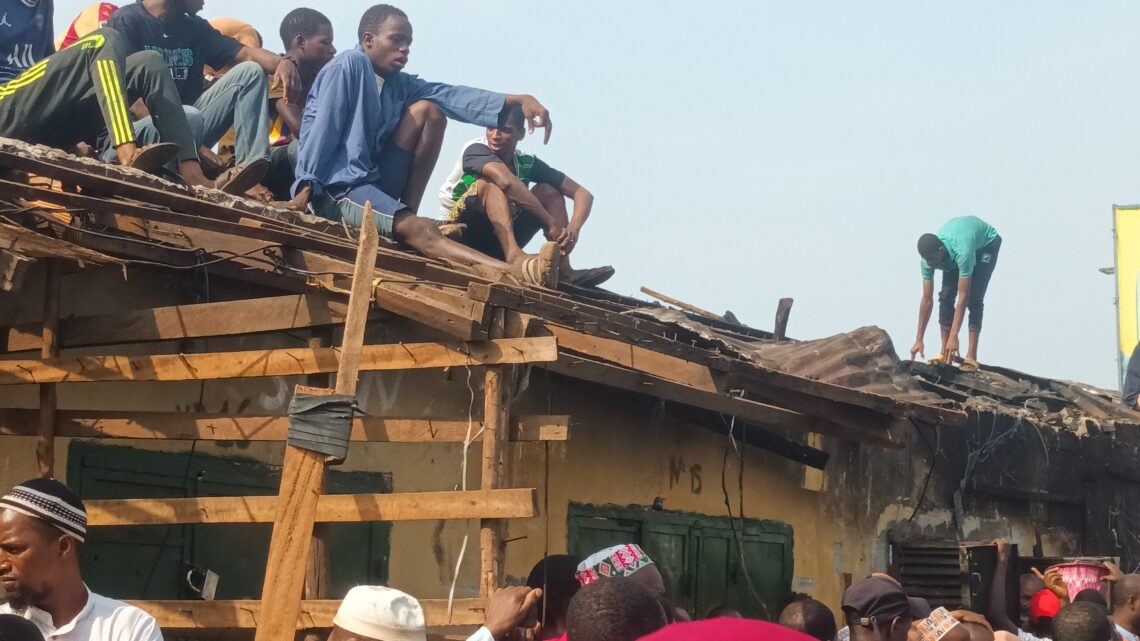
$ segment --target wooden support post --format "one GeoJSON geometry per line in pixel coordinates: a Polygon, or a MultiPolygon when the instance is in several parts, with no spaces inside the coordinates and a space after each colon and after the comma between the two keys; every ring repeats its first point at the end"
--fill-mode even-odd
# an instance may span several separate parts
{"type": "MultiPolygon", "coordinates": [[[[54,477],[54,445],[57,405],[57,389],[54,383],[39,384],[39,430],[36,448],[37,468],[40,477],[54,477]]],[[[54,358],[59,356],[59,340],[58,331],[61,276],[62,266],[58,259],[50,259],[45,263],[46,270],[44,296],[41,353],[41,358],[54,358]]]]}
{"type": "MultiPolygon", "coordinates": [[[[503,480],[504,442],[507,436],[509,422],[510,384],[510,366],[493,366],[486,368],[484,390],[484,427],[482,459],[481,490],[499,489],[503,480]]],[[[480,596],[487,599],[498,586],[502,575],[503,541],[503,521],[485,519],[480,522],[480,596]]],[[[503,331],[504,309],[494,310],[494,319],[490,333],[494,337],[502,337],[503,331]]]]}
{"type": "MultiPolygon", "coordinates": [[[[327,524],[315,523],[308,561],[303,591],[303,600],[324,599],[328,597],[327,589],[330,579],[327,545],[327,524]]],[[[313,349],[332,346],[332,327],[320,327],[315,329],[309,339],[308,346],[313,349]]],[[[320,373],[307,376],[306,384],[311,387],[329,387],[331,382],[329,374],[320,373]]],[[[308,632],[305,636],[305,641],[319,641],[320,636],[308,632]]],[[[327,488],[327,474],[322,480],[320,495],[324,494],[327,488]]]]}
{"type": "Polygon", "coordinates": [[[786,340],[786,331],[792,306],[794,302],[792,298],[780,298],[776,313],[774,331],[774,336],[777,341],[786,340]]]}
{"type": "MultiPolygon", "coordinates": [[[[263,616],[255,635],[255,641],[289,641],[294,638],[311,547],[318,500],[322,492],[326,468],[326,455],[290,445],[286,449],[276,514],[262,594],[263,616]]],[[[368,308],[372,298],[372,285],[378,247],[378,231],[372,221],[371,205],[366,203],[356,259],[337,376],[336,394],[355,396],[368,308]]]]}

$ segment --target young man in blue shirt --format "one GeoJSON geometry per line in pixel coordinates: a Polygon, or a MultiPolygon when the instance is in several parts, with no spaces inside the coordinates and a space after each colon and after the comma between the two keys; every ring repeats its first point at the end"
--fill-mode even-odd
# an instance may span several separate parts
{"type": "Polygon", "coordinates": [[[311,206],[319,215],[355,226],[363,224],[364,203],[371,203],[374,221],[383,235],[406,244],[425,255],[475,267],[509,273],[533,283],[554,286],[562,254],[556,242],[546,243],[539,255],[516,265],[497,260],[443,237],[434,221],[416,215],[430,174],[438,157],[447,117],[485,127],[497,125],[499,114],[510,105],[520,106],[530,128],[544,127],[547,140],[552,126],[548,111],[529,95],[506,95],[467,87],[428,82],[403,72],[409,58],[413,32],[406,13],[390,5],[375,5],[365,12],[358,29],[359,46],[336,57],[319,73],[309,93],[301,126],[293,207],[311,206]]]}
{"type": "Polygon", "coordinates": [[[925,234],[918,240],[923,288],[919,312],[918,336],[911,352],[911,359],[924,351],[924,337],[933,307],[933,277],[936,269],[943,270],[942,286],[939,295],[939,322],[941,329],[942,351],[934,360],[950,364],[960,351],[958,336],[968,307],[969,313],[969,345],[967,354],[961,366],[961,371],[974,371],[978,370],[977,351],[982,322],[985,293],[996,264],[1002,240],[994,228],[975,216],[964,216],[951,219],[936,234],[925,234]]]}

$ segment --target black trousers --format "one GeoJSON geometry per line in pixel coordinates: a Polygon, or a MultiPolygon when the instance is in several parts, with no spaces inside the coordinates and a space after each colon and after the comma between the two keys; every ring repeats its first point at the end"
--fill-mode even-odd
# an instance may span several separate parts
{"type": "Polygon", "coordinates": [[[120,35],[114,29],[103,28],[31,67],[19,76],[0,88],[0,136],[61,148],[69,148],[80,142],[94,142],[104,130],[114,147],[135,141],[129,107],[137,99],[143,99],[154,118],[163,140],[179,145],[179,159],[196,158],[196,146],[184,113],[179,95],[161,55],[156,52],[141,52],[125,57],[120,35]]]}
{"type": "MultiPolygon", "coordinates": [[[[976,252],[976,259],[967,306],[968,314],[968,327],[970,331],[980,331],[984,312],[984,298],[991,277],[995,268],[1002,241],[1000,235],[987,245],[976,252]]],[[[948,330],[952,327],[958,288],[959,272],[956,266],[948,270],[943,270],[942,285],[939,295],[939,323],[943,329],[948,330]]]]}
{"type": "MultiPolygon", "coordinates": [[[[468,225],[459,242],[488,256],[500,260],[506,260],[505,253],[492,225],[480,195],[468,196],[463,210],[456,221],[468,225]]],[[[519,247],[525,247],[536,234],[545,228],[536,216],[524,211],[518,211],[513,217],[512,228],[519,247]]]]}

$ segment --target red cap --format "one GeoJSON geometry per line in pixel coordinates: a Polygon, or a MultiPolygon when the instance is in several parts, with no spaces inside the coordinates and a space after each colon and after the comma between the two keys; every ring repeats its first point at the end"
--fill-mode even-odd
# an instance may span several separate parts
{"type": "Polygon", "coordinates": [[[644,637],[640,641],[752,641],[758,639],[769,641],[816,641],[811,637],[772,623],[752,620],[719,618],[696,622],[676,623],[644,637]]]}
{"type": "Polygon", "coordinates": [[[1057,615],[1061,607],[1059,599],[1055,593],[1048,589],[1043,589],[1031,596],[1030,605],[1030,619],[1034,621],[1044,618],[1052,618],[1057,615]]]}

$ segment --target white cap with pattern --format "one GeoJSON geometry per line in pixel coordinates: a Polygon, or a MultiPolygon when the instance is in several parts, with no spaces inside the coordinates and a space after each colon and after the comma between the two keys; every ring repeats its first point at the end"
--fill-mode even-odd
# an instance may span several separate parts
{"type": "Polygon", "coordinates": [[[383,586],[358,586],[351,589],[343,600],[333,621],[334,625],[354,634],[382,641],[426,641],[426,627],[423,609],[417,599],[401,591],[383,586]]]}

